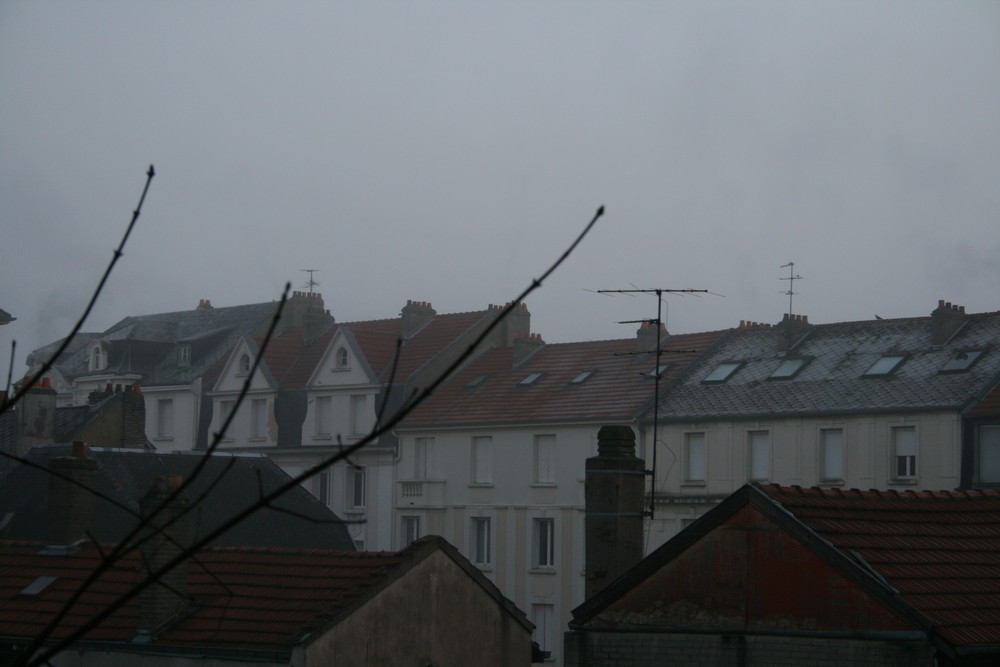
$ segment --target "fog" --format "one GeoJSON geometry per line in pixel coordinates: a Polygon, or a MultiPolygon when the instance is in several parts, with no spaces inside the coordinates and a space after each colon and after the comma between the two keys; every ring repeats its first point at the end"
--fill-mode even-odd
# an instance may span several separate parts
{"type": "Polygon", "coordinates": [[[151,162],[157,171],[137,227],[85,331],[99,331],[128,315],[194,308],[203,297],[219,307],[277,299],[286,280],[301,290],[312,268],[328,308],[341,321],[397,316],[407,299],[430,301],[440,313],[476,310],[513,298],[554,261],[602,204],[607,214],[560,270],[528,299],[533,327],[547,342],[630,337],[636,325],[618,322],[655,316],[655,298],[600,295],[596,289],[704,288],[718,295],[666,297],[667,326],[677,333],[732,327],[742,319],[777,323],[788,308],[786,263],[795,261],[794,310],[817,322],[927,315],[941,298],[978,312],[1000,309],[1000,178],[1000,3],[907,2],[170,2],[7,2],[0,4],[0,135],[1,307],[18,319],[0,329],[4,351],[17,339],[16,378],[28,351],[63,336],[81,311],[128,223],[151,162]]]}

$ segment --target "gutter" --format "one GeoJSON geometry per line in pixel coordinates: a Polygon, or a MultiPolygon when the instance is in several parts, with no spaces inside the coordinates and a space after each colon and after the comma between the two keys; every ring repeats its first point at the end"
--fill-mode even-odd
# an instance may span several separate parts
{"type": "MultiPolygon", "coordinates": [[[[811,638],[848,640],[911,641],[928,641],[928,635],[921,631],[849,631],[736,628],[696,628],[665,626],[646,626],[626,625],[604,626],[587,626],[571,621],[568,626],[572,631],[583,632],[629,633],[642,634],[686,634],[736,636],[755,636],[811,638]]],[[[992,647],[1000,650],[1000,646],[992,647]]]]}

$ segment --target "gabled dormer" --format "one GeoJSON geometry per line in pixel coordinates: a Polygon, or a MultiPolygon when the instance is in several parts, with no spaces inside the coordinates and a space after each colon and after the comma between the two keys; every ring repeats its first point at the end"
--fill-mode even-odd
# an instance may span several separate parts
{"type": "Polygon", "coordinates": [[[331,338],[327,347],[308,380],[307,387],[313,389],[317,388],[377,383],[378,379],[371,367],[354,333],[347,327],[342,326],[331,338]]]}
{"type": "MultiPolygon", "coordinates": [[[[235,393],[240,391],[250,374],[254,361],[259,353],[259,348],[253,340],[244,336],[233,348],[220,373],[210,390],[215,393],[235,393]]],[[[250,390],[265,390],[277,388],[277,383],[273,377],[265,360],[262,361],[251,382],[250,390]]]]}

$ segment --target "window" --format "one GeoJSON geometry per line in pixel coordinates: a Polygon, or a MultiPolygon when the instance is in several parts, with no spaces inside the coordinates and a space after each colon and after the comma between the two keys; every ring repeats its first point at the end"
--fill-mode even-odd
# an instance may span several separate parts
{"type": "Polygon", "coordinates": [[[581,372],[568,383],[572,385],[577,385],[581,384],[591,377],[596,371],[594,370],[586,370],[581,372]]]}
{"type": "Polygon", "coordinates": [[[550,604],[531,604],[532,621],[535,626],[534,638],[546,658],[551,658],[557,642],[555,635],[556,627],[554,616],[554,606],[550,604]]]}
{"type": "Polygon", "coordinates": [[[533,519],[533,565],[537,568],[553,568],[555,564],[554,541],[554,528],[555,520],[550,518],[533,519]]]}
{"type": "Polygon", "coordinates": [[[474,564],[480,566],[485,566],[491,564],[491,519],[487,517],[477,517],[472,519],[471,532],[471,538],[472,542],[470,546],[471,559],[474,564]]]}
{"type": "Polygon", "coordinates": [[[158,399],[156,405],[157,411],[156,438],[168,439],[174,437],[174,408],[173,399],[158,399]]]}
{"type": "Polygon", "coordinates": [[[555,483],[555,435],[536,435],[534,443],[534,482],[543,484],[555,483]]]}
{"type": "Polygon", "coordinates": [[[238,366],[238,374],[243,375],[248,374],[250,370],[251,362],[250,358],[248,354],[242,354],[239,359],[238,366]]]}
{"type": "Polygon", "coordinates": [[[332,433],[332,396],[321,396],[316,398],[315,407],[315,435],[322,437],[330,437],[332,433]]]}
{"type": "MultiPolygon", "coordinates": [[[[235,400],[222,400],[219,405],[220,407],[219,418],[219,430],[221,430],[222,425],[232,414],[235,408],[235,400]]],[[[225,442],[232,442],[234,439],[230,429],[221,440],[225,442]]]]}
{"type": "Polygon", "coordinates": [[[421,536],[420,531],[420,516],[402,516],[402,532],[403,544],[407,545],[418,539],[421,536]]]}
{"type": "Polygon", "coordinates": [[[750,480],[766,480],[770,478],[770,456],[769,431],[749,431],[748,436],[749,461],[750,463],[749,470],[750,480]]]}
{"type": "Polygon", "coordinates": [[[100,344],[96,344],[91,350],[90,365],[89,370],[93,371],[106,369],[107,364],[107,356],[104,349],[100,344]]]}
{"type": "Polygon", "coordinates": [[[883,376],[888,375],[894,371],[902,362],[905,359],[905,355],[884,355],[869,368],[864,374],[864,376],[883,376]]]}
{"type": "Polygon", "coordinates": [[[366,468],[359,466],[348,469],[348,478],[349,482],[348,487],[348,503],[351,508],[364,508],[366,503],[366,468]]]}
{"type": "Polygon", "coordinates": [[[894,476],[899,479],[916,478],[916,465],[918,452],[916,430],[912,425],[902,427],[893,427],[892,432],[894,459],[894,476]]]}
{"type": "Polygon", "coordinates": [[[845,459],[844,434],[842,429],[820,429],[821,463],[820,478],[824,481],[844,480],[845,459]]]}
{"type": "Polygon", "coordinates": [[[318,486],[316,495],[322,504],[329,505],[330,501],[329,490],[330,484],[329,480],[330,476],[328,472],[322,472],[316,477],[318,486]]]}
{"type": "Polygon", "coordinates": [[[741,366],[743,362],[724,362],[720,364],[701,381],[704,383],[721,383],[727,381],[741,366]]]}
{"type": "Polygon", "coordinates": [[[686,481],[704,482],[706,478],[707,456],[705,437],[705,433],[685,433],[685,477],[686,481]]]}
{"type": "Polygon", "coordinates": [[[985,425],[978,428],[978,438],[976,452],[976,459],[977,481],[981,483],[1000,483],[1000,425],[985,425]]]}
{"type": "Polygon", "coordinates": [[[341,347],[337,350],[336,357],[336,367],[339,369],[347,369],[349,366],[349,356],[348,351],[345,347],[341,347]]]}
{"type": "Polygon", "coordinates": [[[796,376],[805,366],[809,360],[804,358],[796,358],[792,359],[786,359],[782,361],[769,377],[769,379],[790,379],[796,376]]]}
{"type": "Polygon", "coordinates": [[[251,402],[251,433],[250,437],[256,439],[262,439],[267,437],[268,429],[268,412],[267,399],[253,399],[251,402]]]}
{"type": "Polygon", "coordinates": [[[961,350],[956,352],[949,361],[942,366],[939,373],[955,373],[967,371],[983,354],[984,350],[980,349],[978,350],[961,350]]]}
{"type": "Polygon", "coordinates": [[[538,372],[534,372],[529,374],[519,382],[519,386],[528,386],[533,384],[539,380],[542,376],[542,373],[538,372]]]}
{"type": "Polygon", "coordinates": [[[351,435],[362,435],[367,433],[368,419],[366,404],[366,395],[352,395],[350,398],[350,413],[351,435]]]}
{"type": "Polygon", "coordinates": [[[433,474],[432,455],[433,457],[434,438],[430,437],[415,438],[415,452],[413,478],[416,480],[424,480],[432,478],[433,474]]]}
{"type": "Polygon", "coordinates": [[[477,484],[488,484],[492,482],[492,469],[491,450],[492,438],[488,436],[478,436],[472,438],[473,470],[473,482],[477,484]]]}

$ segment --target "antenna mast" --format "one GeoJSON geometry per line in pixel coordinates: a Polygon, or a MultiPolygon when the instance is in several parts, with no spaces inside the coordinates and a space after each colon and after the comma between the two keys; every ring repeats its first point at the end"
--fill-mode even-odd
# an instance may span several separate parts
{"type": "Polygon", "coordinates": [[[659,390],[662,373],[660,371],[661,365],[660,361],[663,353],[660,331],[664,324],[662,317],[663,295],[667,293],[706,293],[710,291],[703,289],[667,289],[663,288],[647,289],[636,289],[606,290],[595,290],[601,294],[633,294],[638,293],[655,295],[657,299],[657,315],[655,321],[649,320],[640,320],[644,322],[652,322],[656,328],[656,341],[654,374],[654,407],[652,449],[652,468],[645,473],[651,477],[650,497],[648,515],[651,520],[654,516],[655,506],[655,486],[657,467],[658,417],[659,405],[659,390]]]}
{"type": "Polygon", "coordinates": [[[318,286],[321,284],[314,280],[314,274],[319,271],[315,269],[300,269],[301,272],[306,272],[310,275],[307,281],[303,286],[308,288],[309,294],[313,294],[313,288],[318,286]]]}
{"type": "Polygon", "coordinates": [[[780,278],[780,280],[785,280],[789,281],[789,288],[785,293],[789,298],[789,302],[788,315],[790,319],[793,313],[793,296],[796,294],[793,289],[795,280],[803,279],[803,277],[794,273],[794,262],[790,262],[780,267],[781,268],[789,268],[789,276],[780,278]]]}

